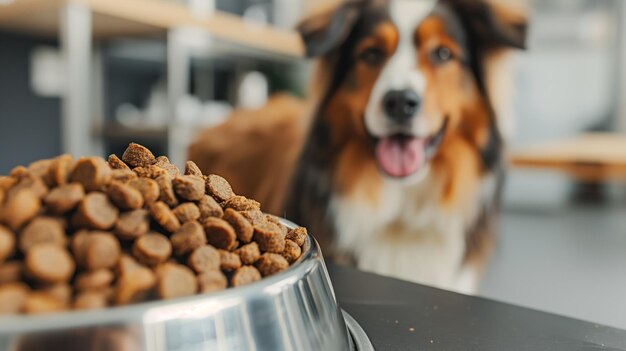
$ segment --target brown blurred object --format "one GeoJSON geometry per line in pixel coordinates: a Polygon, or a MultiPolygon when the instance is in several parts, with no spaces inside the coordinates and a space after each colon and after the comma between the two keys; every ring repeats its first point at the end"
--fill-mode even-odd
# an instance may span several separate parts
{"type": "Polygon", "coordinates": [[[266,105],[257,110],[236,110],[225,123],[202,131],[195,142],[190,146],[188,156],[190,160],[194,161],[205,174],[217,174],[229,180],[236,193],[255,199],[262,203],[265,212],[281,215],[287,186],[301,150],[306,139],[309,120],[308,105],[302,100],[286,94],[278,94],[271,97],[266,105]]]}
{"type": "Polygon", "coordinates": [[[89,327],[65,333],[42,333],[33,337],[32,335],[17,342],[11,350],[18,351],[50,351],[54,350],[73,351],[135,351],[144,349],[143,344],[144,334],[139,328],[129,327],[131,328],[110,326],[111,327],[89,327]]]}
{"type": "Polygon", "coordinates": [[[617,180],[626,181],[626,136],[609,133],[590,133],[570,138],[536,145],[512,152],[509,158],[512,165],[517,168],[530,168],[562,171],[580,180],[597,183],[605,182],[611,180],[617,180]]]}

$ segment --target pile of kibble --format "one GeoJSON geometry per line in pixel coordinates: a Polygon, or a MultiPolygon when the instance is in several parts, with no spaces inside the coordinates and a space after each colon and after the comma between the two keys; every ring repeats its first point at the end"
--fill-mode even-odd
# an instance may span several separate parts
{"type": "Polygon", "coordinates": [[[247,284],[286,269],[300,257],[307,235],[305,228],[288,229],[274,217],[263,213],[258,202],[235,194],[227,181],[218,175],[205,176],[193,162],[187,161],[183,175],[165,156],[156,157],[145,147],[133,143],[128,146],[121,159],[112,154],[107,160],[95,157],[75,159],[67,155],[14,168],[9,176],[0,177],[0,314],[34,314],[76,309],[91,309],[157,299],[167,299],[215,291],[247,284]]]}

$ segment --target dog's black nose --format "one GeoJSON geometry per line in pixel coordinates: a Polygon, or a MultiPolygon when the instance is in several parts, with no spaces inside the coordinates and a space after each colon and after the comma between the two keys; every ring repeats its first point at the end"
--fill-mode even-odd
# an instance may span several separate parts
{"type": "Polygon", "coordinates": [[[411,89],[405,89],[403,90],[391,90],[386,93],[383,98],[383,108],[387,115],[395,121],[399,123],[406,123],[407,120],[414,116],[419,108],[420,102],[419,96],[411,89]]]}

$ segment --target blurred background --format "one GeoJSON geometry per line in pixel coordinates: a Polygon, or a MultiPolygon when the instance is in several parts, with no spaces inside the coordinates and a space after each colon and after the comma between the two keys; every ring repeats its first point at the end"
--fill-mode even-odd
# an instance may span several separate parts
{"type": "MultiPolygon", "coordinates": [[[[305,94],[310,64],[301,59],[302,48],[298,37],[290,30],[308,5],[307,1],[187,0],[92,0],[79,3],[41,0],[0,0],[0,174],[7,174],[14,166],[63,153],[105,155],[122,152],[130,140],[144,144],[158,154],[166,154],[180,167],[186,158],[186,149],[200,130],[222,123],[233,108],[260,108],[272,93],[286,91],[299,97],[305,94]]],[[[626,314],[618,313],[626,295],[626,163],[626,144],[619,135],[626,131],[626,4],[619,0],[531,0],[529,51],[517,57],[514,81],[516,85],[515,125],[510,143],[512,163],[506,186],[498,247],[487,270],[480,294],[486,297],[626,329],[626,314]],[[590,139],[580,137],[590,132],[601,133],[590,139]],[[600,159],[590,149],[612,157],[600,159]]]]}

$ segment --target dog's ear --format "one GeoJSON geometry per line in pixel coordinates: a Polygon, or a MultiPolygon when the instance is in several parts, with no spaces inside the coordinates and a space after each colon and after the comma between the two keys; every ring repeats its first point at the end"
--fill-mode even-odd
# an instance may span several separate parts
{"type": "Polygon", "coordinates": [[[519,7],[511,6],[511,1],[477,0],[441,0],[441,2],[449,5],[459,16],[466,27],[473,35],[473,44],[481,46],[484,49],[494,49],[506,47],[510,48],[525,49],[526,45],[527,19],[524,11],[519,7]]]}
{"type": "Polygon", "coordinates": [[[307,57],[313,57],[326,54],[330,52],[341,45],[348,36],[359,15],[361,1],[355,0],[349,0],[329,8],[324,9],[313,14],[301,21],[297,28],[305,45],[307,57]]]}

